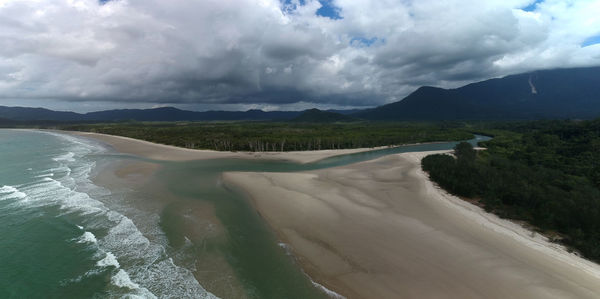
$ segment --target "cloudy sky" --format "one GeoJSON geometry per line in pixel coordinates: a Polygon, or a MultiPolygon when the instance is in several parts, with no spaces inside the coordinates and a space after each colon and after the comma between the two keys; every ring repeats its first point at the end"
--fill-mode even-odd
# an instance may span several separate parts
{"type": "Polygon", "coordinates": [[[64,110],[87,111],[116,108],[171,106],[197,110],[219,109],[240,110],[259,108],[270,110],[294,110],[312,107],[327,108],[369,107],[399,100],[422,85],[456,87],[474,81],[545,68],[600,65],[600,0],[543,1],[521,0],[284,0],[0,0],[0,105],[38,106],[64,110]]]}

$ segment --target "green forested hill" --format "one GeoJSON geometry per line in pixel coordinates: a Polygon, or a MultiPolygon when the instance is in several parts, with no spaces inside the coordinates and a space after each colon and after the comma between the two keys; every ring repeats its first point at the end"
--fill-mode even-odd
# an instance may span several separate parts
{"type": "Polygon", "coordinates": [[[589,68],[580,68],[545,70],[508,76],[474,83],[455,89],[447,89],[432,87],[421,87],[401,101],[356,113],[352,116],[372,120],[393,120],[397,121],[418,120],[518,120],[579,118],[588,119],[600,117],[600,66],[589,68]]]}

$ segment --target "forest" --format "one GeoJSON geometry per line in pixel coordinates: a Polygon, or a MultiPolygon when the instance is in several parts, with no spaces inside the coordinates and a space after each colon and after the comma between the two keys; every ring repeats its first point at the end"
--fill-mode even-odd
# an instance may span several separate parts
{"type": "Polygon", "coordinates": [[[600,119],[592,121],[542,121],[522,123],[505,123],[480,125],[481,133],[493,135],[494,139],[481,143],[488,150],[476,151],[467,143],[457,144],[454,157],[449,155],[432,155],[423,159],[422,166],[432,180],[451,193],[477,201],[488,211],[494,212],[501,217],[525,221],[532,225],[555,241],[559,241],[590,259],[600,262],[600,119]]]}
{"type": "Polygon", "coordinates": [[[473,138],[473,134],[452,123],[421,123],[383,122],[379,123],[363,122],[341,123],[306,123],[284,122],[134,122],[128,123],[79,124],[58,126],[59,129],[93,132],[124,136],[159,143],[194,149],[207,149],[223,151],[252,151],[256,152],[273,151],[293,151],[360,148],[395,145],[424,142],[464,140],[473,138]]]}

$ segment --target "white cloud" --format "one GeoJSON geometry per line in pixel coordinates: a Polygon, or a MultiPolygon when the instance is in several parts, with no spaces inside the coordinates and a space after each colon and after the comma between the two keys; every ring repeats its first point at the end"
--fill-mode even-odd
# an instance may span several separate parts
{"type": "Polygon", "coordinates": [[[600,33],[600,1],[566,1],[548,0],[537,4],[535,11],[527,12],[520,9],[534,2],[525,0],[465,1],[414,0],[410,1],[334,0],[342,19],[335,20],[315,15],[321,5],[317,0],[296,1],[295,11],[276,0],[114,0],[102,5],[96,0],[0,0],[0,103],[21,99],[29,103],[38,101],[41,106],[57,101],[113,102],[125,106],[133,103],[199,105],[225,105],[277,107],[293,107],[294,103],[345,106],[370,106],[400,99],[420,85],[455,86],[476,80],[541,68],[600,65],[600,50],[598,46],[580,47],[585,39],[600,33]],[[356,41],[375,40],[371,46],[356,41]]]}

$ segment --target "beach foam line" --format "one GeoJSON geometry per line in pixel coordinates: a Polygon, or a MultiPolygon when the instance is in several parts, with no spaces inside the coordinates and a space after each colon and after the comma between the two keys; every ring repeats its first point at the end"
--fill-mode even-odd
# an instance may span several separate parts
{"type": "Polygon", "coordinates": [[[61,209],[70,212],[78,211],[83,215],[100,212],[105,212],[107,209],[102,203],[90,197],[88,193],[75,191],[71,188],[63,185],[61,181],[53,179],[49,177],[44,177],[42,180],[38,181],[34,184],[29,184],[19,190],[27,195],[30,200],[30,204],[34,206],[55,205],[59,205],[61,209]]]}
{"type": "Polygon", "coordinates": [[[69,152],[67,153],[54,158],[52,158],[52,160],[57,161],[64,161],[73,162],[75,161],[74,156],[75,158],[75,153],[71,152],[69,152]]]}
{"type": "Polygon", "coordinates": [[[102,267],[107,267],[112,266],[116,268],[120,268],[120,265],[114,254],[113,254],[110,252],[106,252],[106,254],[104,258],[96,263],[97,266],[102,267]]]}
{"type": "Polygon", "coordinates": [[[0,188],[0,193],[11,193],[18,192],[18,190],[14,187],[9,185],[5,185],[1,187],[0,188]]]}
{"type": "MultiPolygon", "coordinates": [[[[320,284],[316,282],[307,274],[303,271],[302,271],[315,287],[326,294],[328,297],[336,299],[347,299],[344,296],[331,290],[320,284]]],[[[279,241],[278,246],[284,250],[286,255],[292,257],[294,257],[291,251],[291,246],[288,244],[279,241]]]]}
{"type": "Polygon", "coordinates": [[[78,243],[97,243],[97,240],[94,234],[88,231],[85,231],[79,238],[77,242],[78,243]]]}
{"type": "MultiPolygon", "coordinates": [[[[93,227],[99,229],[108,229],[107,233],[94,244],[96,251],[96,264],[83,276],[111,273],[111,285],[120,289],[113,295],[126,297],[155,298],[154,292],[159,296],[179,298],[217,298],[202,287],[188,268],[177,266],[167,252],[163,243],[150,241],[130,218],[106,206],[104,201],[100,199],[111,194],[110,190],[99,187],[89,180],[91,173],[96,164],[92,159],[86,159],[87,155],[95,153],[96,145],[78,141],[82,137],[66,137],[61,134],[51,134],[81,145],[88,149],[71,148],[64,150],[74,153],[75,162],[65,161],[56,162],[60,168],[69,172],[49,171],[56,173],[54,177],[44,177],[51,180],[32,186],[29,191],[40,201],[29,204],[59,205],[66,213],[77,212],[80,216],[92,212],[98,212],[93,215],[93,227]],[[97,195],[100,191],[109,193],[97,195]],[[48,195],[53,192],[60,192],[55,195],[48,195]],[[46,191],[38,190],[46,188],[50,189],[46,191]]],[[[92,234],[87,235],[83,226],[78,226],[82,234],[76,241],[86,239],[91,240],[92,234]]],[[[105,147],[98,146],[99,150],[105,147]]]]}
{"type": "Polygon", "coordinates": [[[13,199],[22,199],[28,196],[13,186],[5,185],[1,187],[0,188],[0,200],[13,199]]]}
{"type": "Polygon", "coordinates": [[[53,177],[54,175],[54,173],[53,172],[49,172],[49,173],[42,174],[34,176],[34,178],[40,178],[53,177]]]}
{"type": "Polygon", "coordinates": [[[331,298],[338,299],[345,299],[347,298],[335,292],[316,282],[311,279],[311,283],[318,289],[325,293],[325,294],[331,298]]]}
{"type": "Polygon", "coordinates": [[[279,245],[278,246],[283,249],[285,253],[287,256],[291,256],[293,257],[292,253],[291,252],[290,246],[288,244],[281,242],[277,244],[279,245]]]}
{"type": "Polygon", "coordinates": [[[119,287],[125,287],[131,289],[139,289],[140,287],[138,284],[130,280],[129,275],[124,270],[120,269],[111,279],[111,282],[115,285],[119,287]]]}
{"type": "Polygon", "coordinates": [[[38,175],[33,177],[36,177],[34,178],[43,177],[52,177],[56,175],[60,175],[65,174],[63,175],[68,175],[70,174],[72,170],[64,164],[63,166],[62,162],[60,166],[47,169],[43,170],[35,171],[34,173],[38,175]]]}
{"type": "Polygon", "coordinates": [[[134,291],[141,293],[140,295],[134,294],[129,294],[124,297],[129,298],[135,296],[141,296],[138,298],[158,298],[147,289],[142,287],[138,284],[132,281],[131,280],[127,272],[122,269],[120,269],[116,274],[111,277],[111,283],[116,286],[122,288],[127,288],[134,291]]]}

